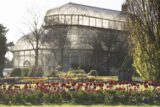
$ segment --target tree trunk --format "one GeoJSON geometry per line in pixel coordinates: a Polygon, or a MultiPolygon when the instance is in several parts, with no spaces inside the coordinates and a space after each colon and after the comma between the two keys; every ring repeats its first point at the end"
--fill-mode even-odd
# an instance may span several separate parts
{"type": "Polygon", "coordinates": [[[110,74],[110,58],[111,50],[111,46],[110,45],[106,46],[108,47],[108,50],[106,55],[107,57],[106,64],[106,68],[107,74],[111,75],[110,74]]]}
{"type": "Polygon", "coordinates": [[[63,56],[64,53],[64,49],[61,49],[61,67],[63,71],[64,67],[63,69],[64,65],[63,67],[63,62],[64,58],[63,60],[64,54],[63,56]]]}
{"type": "Polygon", "coordinates": [[[61,69],[59,70],[63,70],[63,61],[64,59],[63,58],[64,54],[63,56],[64,52],[64,49],[61,48],[60,51],[60,56],[61,58],[60,63],[61,69]]]}
{"type": "Polygon", "coordinates": [[[38,67],[38,60],[39,58],[38,53],[39,55],[38,48],[35,52],[35,66],[38,67]]]}
{"type": "Polygon", "coordinates": [[[35,56],[35,66],[38,67],[39,54],[39,42],[38,44],[39,40],[40,39],[36,38],[36,43],[35,56]]]}

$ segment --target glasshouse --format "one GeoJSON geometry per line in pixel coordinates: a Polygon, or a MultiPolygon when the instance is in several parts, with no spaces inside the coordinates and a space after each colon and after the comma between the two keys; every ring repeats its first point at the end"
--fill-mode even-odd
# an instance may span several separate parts
{"type": "MultiPolygon", "coordinates": [[[[44,18],[44,24],[42,25],[45,32],[39,43],[38,54],[38,66],[42,67],[46,70],[60,68],[65,71],[73,67],[81,68],[86,69],[95,69],[104,73],[114,73],[118,71],[124,60],[127,55],[128,47],[127,43],[126,30],[126,20],[125,9],[122,4],[122,11],[113,10],[95,7],[78,4],[72,3],[68,3],[59,7],[48,10],[44,18]]],[[[32,46],[36,44],[36,40],[32,44],[27,38],[34,40],[33,34],[28,34],[28,35],[21,37],[16,43],[13,50],[14,60],[13,58],[14,66],[20,68],[27,67],[31,67],[35,65],[35,52],[32,46]]]]}

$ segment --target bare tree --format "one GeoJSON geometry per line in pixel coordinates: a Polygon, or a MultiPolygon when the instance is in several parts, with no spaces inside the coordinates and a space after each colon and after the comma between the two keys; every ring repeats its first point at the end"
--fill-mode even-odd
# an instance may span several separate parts
{"type": "Polygon", "coordinates": [[[110,71],[110,67],[113,66],[113,65],[118,67],[118,69],[121,65],[128,51],[127,43],[125,33],[126,32],[114,30],[111,30],[107,32],[98,32],[99,39],[101,39],[102,43],[103,50],[105,51],[106,69],[108,71],[110,71]],[[114,63],[113,61],[114,59],[114,63]]]}
{"type": "Polygon", "coordinates": [[[67,26],[62,26],[64,27],[60,26],[57,26],[50,28],[45,38],[45,42],[48,44],[51,49],[52,54],[54,54],[55,60],[57,60],[58,62],[61,66],[63,69],[64,60],[64,56],[65,50],[70,48],[70,41],[68,36],[66,35],[68,35],[69,27],[67,26]],[[60,62],[58,60],[57,55],[58,51],[60,54],[60,62]]]}
{"type": "Polygon", "coordinates": [[[125,32],[121,31],[113,30],[109,30],[107,31],[98,31],[95,33],[91,33],[93,32],[88,33],[88,34],[87,38],[84,38],[83,43],[84,44],[88,44],[89,47],[92,48],[93,53],[91,55],[92,62],[94,62],[93,67],[99,68],[101,65],[105,66],[105,71],[108,71],[104,73],[102,72],[104,74],[110,74],[111,68],[114,67],[121,69],[120,68],[120,67],[123,61],[125,56],[126,56],[128,51],[126,39],[128,39],[125,36],[125,32]]]}
{"type": "Polygon", "coordinates": [[[42,44],[43,43],[41,43],[43,39],[45,34],[45,30],[41,25],[41,19],[39,15],[34,12],[31,12],[32,19],[25,24],[27,24],[30,31],[30,33],[26,35],[25,33],[24,36],[29,43],[31,45],[33,50],[34,50],[35,56],[35,67],[38,67],[39,63],[39,50],[42,44]]]}

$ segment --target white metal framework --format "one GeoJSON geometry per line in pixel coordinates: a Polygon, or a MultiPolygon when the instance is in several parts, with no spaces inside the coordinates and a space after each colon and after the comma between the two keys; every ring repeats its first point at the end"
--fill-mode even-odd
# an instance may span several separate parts
{"type": "MultiPolygon", "coordinates": [[[[111,47],[114,49],[117,45],[118,48],[120,43],[124,42],[123,40],[121,41],[120,39],[124,39],[121,36],[121,34],[126,31],[126,19],[125,14],[120,11],[111,10],[94,7],[88,6],[73,3],[69,3],[64,5],[47,11],[44,21],[44,25],[43,25],[46,30],[49,30],[56,27],[60,27],[69,26],[70,30],[68,31],[67,35],[71,42],[71,47],[67,49],[65,49],[64,56],[64,69],[68,69],[70,65],[74,64],[81,65],[88,65],[86,66],[96,65],[102,68],[106,69],[106,60],[108,60],[106,56],[110,54],[109,50],[105,49],[101,56],[96,56],[97,57],[93,60],[91,55],[93,52],[93,47],[89,45],[83,43],[83,40],[92,39],[94,35],[95,36],[98,36],[97,32],[105,32],[106,36],[111,34],[109,33],[114,32],[119,32],[119,36],[119,41],[115,40],[115,46],[111,47]],[[100,57],[102,56],[105,56],[101,58],[100,57]],[[97,61],[101,60],[101,62],[97,61]]],[[[34,66],[35,54],[31,46],[24,37],[20,38],[15,45],[13,53],[14,53],[14,65],[15,67],[19,67],[34,66]]],[[[59,53],[59,49],[49,46],[47,47],[42,45],[39,50],[39,58],[41,58],[39,61],[39,65],[40,65],[47,68],[49,66],[55,67],[58,63],[59,59],[58,59],[58,61],[54,59],[54,56],[57,55],[57,57],[60,58],[59,53]],[[55,51],[56,49],[56,54],[54,55],[50,56],[53,53],[50,51],[54,49],[55,51]]],[[[114,51],[115,55],[110,56],[116,63],[116,56],[118,56],[118,52],[114,51]]]]}

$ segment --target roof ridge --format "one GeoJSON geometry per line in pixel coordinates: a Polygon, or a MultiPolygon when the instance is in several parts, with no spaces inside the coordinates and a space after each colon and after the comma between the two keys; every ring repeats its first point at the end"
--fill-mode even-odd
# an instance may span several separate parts
{"type": "Polygon", "coordinates": [[[106,10],[110,11],[121,12],[120,10],[116,10],[104,8],[93,6],[82,4],[71,2],[64,4],[63,6],[70,4],[82,6],[86,7],[99,9],[102,10],[106,10]]]}

